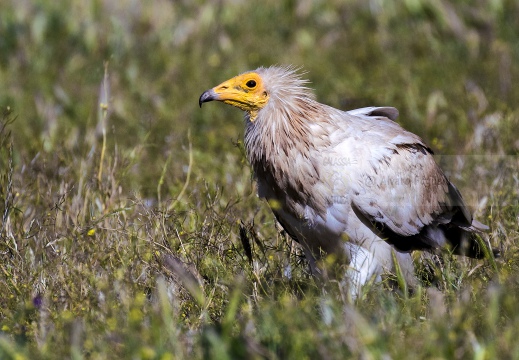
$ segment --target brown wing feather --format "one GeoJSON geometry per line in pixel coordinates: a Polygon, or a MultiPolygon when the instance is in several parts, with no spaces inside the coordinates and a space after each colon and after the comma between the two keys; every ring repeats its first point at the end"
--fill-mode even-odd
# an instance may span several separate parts
{"type": "Polygon", "coordinates": [[[372,167],[365,167],[352,202],[352,206],[356,214],[364,223],[369,225],[384,238],[400,250],[405,251],[443,248],[448,245],[457,253],[475,257],[483,257],[484,253],[474,234],[486,229],[484,225],[474,221],[458,190],[446,177],[436,163],[429,148],[425,146],[419,137],[406,131],[387,119],[379,118],[371,124],[370,135],[379,138],[371,141],[386,147],[390,155],[383,157],[375,162],[371,161],[372,167]]]}

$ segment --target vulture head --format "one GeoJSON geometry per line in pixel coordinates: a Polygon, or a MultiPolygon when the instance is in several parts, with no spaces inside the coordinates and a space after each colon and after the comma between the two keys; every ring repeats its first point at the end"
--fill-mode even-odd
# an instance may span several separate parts
{"type": "Polygon", "coordinates": [[[256,121],[259,111],[265,108],[276,109],[288,109],[296,103],[307,102],[312,101],[314,97],[310,89],[305,86],[309,81],[301,79],[296,68],[290,67],[273,67],[265,68],[261,67],[253,71],[246,72],[230,79],[204,92],[199,99],[200,108],[203,103],[215,100],[220,101],[238,108],[250,114],[250,121],[256,121]]]}

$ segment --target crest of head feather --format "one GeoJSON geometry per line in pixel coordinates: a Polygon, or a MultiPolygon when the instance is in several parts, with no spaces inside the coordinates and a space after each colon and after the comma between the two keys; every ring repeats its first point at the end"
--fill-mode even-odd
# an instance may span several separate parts
{"type": "Polygon", "coordinates": [[[301,72],[301,67],[287,66],[273,66],[266,68],[262,67],[257,69],[255,72],[259,74],[263,80],[265,88],[271,98],[269,101],[273,100],[278,104],[272,104],[277,107],[280,106],[284,108],[292,106],[295,99],[301,99],[314,100],[315,98],[312,89],[306,86],[311,82],[301,77],[307,72],[301,72]]]}

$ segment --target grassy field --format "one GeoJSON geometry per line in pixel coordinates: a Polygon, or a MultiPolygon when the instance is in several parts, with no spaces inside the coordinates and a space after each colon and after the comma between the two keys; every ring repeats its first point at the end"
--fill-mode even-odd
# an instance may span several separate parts
{"type": "Polygon", "coordinates": [[[4,0],[0,14],[0,359],[180,359],[184,358],[249,359],[346,359],[468,359],[519,358],[519,86],[519,2],[512,0],[311,1],[265,1],[260,5],[244,1],[84,1],[4,0]],[[423,286],[410,295],[398,287],[390,273],[385,284],[366,287],[363,295],[352,305],[340,284],[332,280],[323,286],[311,277],[300,248],[280,232],[266,203],[258,199],[242,146],[243,124],[240,111],[217,103],[198,110],[198,97],[205,90],[245,70],[276,64],[302,65],[320,101],[341,109],[390,104],[400,110],[399,123],[421,136],[434,149],[452,181],[457,184],[479,220],[490,226],[489,240],[503,255],[495,262],[416,254],[416,265],[423,286]],[[243,242],[251,246],[252,262],[248,257],[243,242]]]}

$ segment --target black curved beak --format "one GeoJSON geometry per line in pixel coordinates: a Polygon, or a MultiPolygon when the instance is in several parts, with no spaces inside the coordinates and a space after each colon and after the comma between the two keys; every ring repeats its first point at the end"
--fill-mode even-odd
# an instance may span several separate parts
{"type": "Polygon", "coordinates": [[[218,96],[213,89],[211,89],[206,91],[200,96],[199,101],[199,105],[201,108],[203,103],[215,100],[219,99],[218,98],[218,96]]]}

